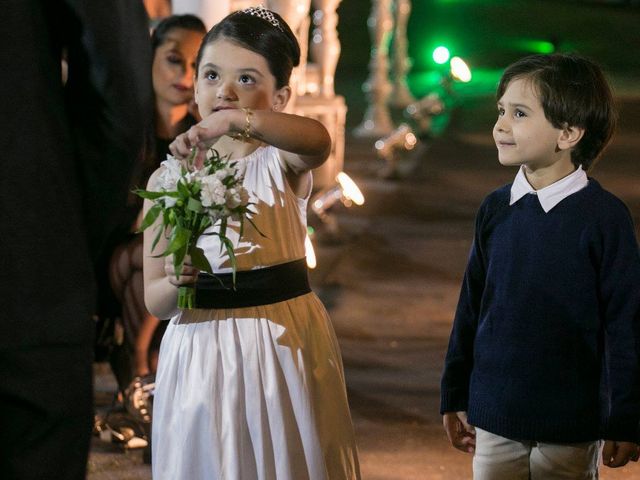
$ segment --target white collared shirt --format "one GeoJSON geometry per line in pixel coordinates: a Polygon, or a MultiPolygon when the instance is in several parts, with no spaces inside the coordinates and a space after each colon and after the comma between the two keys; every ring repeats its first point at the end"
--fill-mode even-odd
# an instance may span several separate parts
{"type": "Polygon", "coordinates": [[[514,204],[525,195],[530,193],[536,194],[543,209],[546,214],[565,198],[582,189],[588,185],[588,177],[580,165],[573,173],[537,191],[531,186],[526,178],[524,171],[524,166],[520,168],[513,182],[510,193],[510,205],[514,204]]]}

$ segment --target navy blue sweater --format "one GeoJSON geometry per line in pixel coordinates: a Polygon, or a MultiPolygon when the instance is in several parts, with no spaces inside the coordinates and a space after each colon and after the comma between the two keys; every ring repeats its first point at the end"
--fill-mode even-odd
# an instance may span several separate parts
{"type": "Polygon", "coordinates": [[[449,343],[441,386],[441,412],[467,411],[470,423],[487,431],[512,439],[563,442],[591,441],[601,438],[620,441],[638,441],[638,423],[640,419],[640,257],[632,221],[625,205],[591,178],[588,186],[564,199],[546,214],[535,195],[528,194],[509,207],[510,184],[500,188],[485,199],[477,215],[476,230],[449,343]]]}

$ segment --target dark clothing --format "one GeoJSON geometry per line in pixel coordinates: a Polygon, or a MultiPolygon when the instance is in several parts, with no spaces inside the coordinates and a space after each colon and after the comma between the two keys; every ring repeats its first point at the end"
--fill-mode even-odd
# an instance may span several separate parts
{"type": "Polygon", "coordinates": [[[511,439],[556,442],[580,442],[601,439],[637,442],[640,416],[640,257],[631,218],[625,205],[591,178],[587,187],[567,197],[546,214],[535,195],[529,193],[510,207],[510,184],[487,196],[476,218],[476,231],[451,335],[442,382],[441,412],[467,411],[470,424],[511,439]]]}
{"type": "MultiPolygon", "coordinates": [[[[160,163],[166,160],[167,155],[170,154],[169,145],[173,142],[174,138],[165,138],[155,137],[155,149],[153,153],[153,158],[156,159],[153,166],[154,167],[143,179],[144,183],[139,184],[141,188],[146,188],[146,183],[151,175],[160,165],[160,163]]],[[[191,127],[197,123],[197,119],[190,114],[187,114],[179,123],[176,130],[181,133],[186,131],[191,127]]]]}
{"type": "Polygon", "coordinates": [[[145,118],[150,118],[150,49],[145,13],[141,2],[126,0],[95,2],[76,0],[9,0],[3,4],[0,26],[0,83],[3,89],[3,100],[0,104],[0,150],[3,172],[0,176],[0,250],[2,257],[0,285],[4,293],[0,324],[0,348],[57,343],[85,344],[92,340],[93,278],[91,259],[98,258],[104,242],[117,223],[125,201],[131,171],[141,146],[145,118]],[[61,60],[64,49],[67,53],[69,68],[68,82],[63,89],[61,78],[61,60]]]}
{"type": "Polygon", "coordinates": [[[84,479],[92,416],[91,397],[91,351],[93,343],[94,277],[92,262],[99,257],[105,240],[119,221],[133,164],[142,144],[144,121],[150,114],[150,51],[146,17],[141,1],[117,0],[108,2],[79,0],[8,0],[3,2],[0,26],[0,84],[4,92],[0,104],[0,152],[3,170],[0,176],[0,288],[3,292],[0,316],[0,428],[3,439],[0,451],[0,470],[4,479],[84,479]],[[63,88],[61,68],[63,54],[69,59],[68,81],[63,88]]]}
{"type": "Polygon", "coordinates": [[[8,480],[49,480],[58,479],[73,480],[84,479],[93,417],[92,400],[92,346],[50,345],[0,350],[0,398],[0,466],[1,478],[8,480]]]}

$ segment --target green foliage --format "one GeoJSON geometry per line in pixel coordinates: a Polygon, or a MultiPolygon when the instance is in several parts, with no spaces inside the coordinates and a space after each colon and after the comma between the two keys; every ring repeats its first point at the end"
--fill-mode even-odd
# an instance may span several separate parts
{"type": "MultiPolygon", "coordinates": [[[[151,247],[154,251],[162,235],[167,239],[167,245],[164,251],[154,256],[161,257],[172,255],[176,278],[180,278],[186,257],[189,256],[192,265],[201,271],[213,274],[212,268],[202,249],[196,246],[199,237],[208,229],[217,222],[217,229],[205,234],[218,236],[222,247],[226,250],[232,267],[234,284],[237,265],[232,241],[226,236],[228,216],[232,216],[240,220],[240,231],[242,236],[244,218],[251,212],[248,200],[232,208],[228,207],[226,200],[216,203],[204,200],[203,182],[212,181],[222,188],[226,197],[230,189],[243,192],[245,198],[249,198],[242,186],[242,176],[238,175],[235,162],[230,162],[228,157],[221,157],[216,150],[212,149],[202,168],[197,170],[194,166],[196,150],[187,161],[182,163],[176,178],[174,189],[144,190],[135,190],[135,194],[154,203],[145,215],[139,230],[143,231],[153,226],[158,229],[151,247]]],[[[190,309],[193,302],[193,295],[182,288],[179,297],[179,306],[190,309]]]]}

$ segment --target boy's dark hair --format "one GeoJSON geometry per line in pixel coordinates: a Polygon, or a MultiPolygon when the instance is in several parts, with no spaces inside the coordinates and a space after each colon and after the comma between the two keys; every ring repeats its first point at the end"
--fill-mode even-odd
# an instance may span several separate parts
{"type": "Polygon", "coordinates": [[[169,32],[175,29],[181,29],[198,32],[205,34],[207,30],[201,19],[194,15],[188,14],[182,15],[172,15],[163,19],[156,27],[151,34],[151,42],[152,52],[155,52],[158,47],[164,43],[169,32]]]}
{"type": "Polygon", "coordinates": [[[196,59],[196,73],[198,71],[204,49],[210,43],[222,37],[260,55],[266,59],[271,73],[276,78],[276,87],[281,88],[288,85],[292,69],[300,63],[300,48],[295,36],[282,17],[275,12],[271,12],[277,21],[278,27],[265,19],[241,10],[231,13],[212,28],[204,38],[196,59]]]}
{"type": "Polygon", "coordinates": [[[497,99],[501,98],[512,80],[517,79],[530,79],[540,99],[546,117],[555,128],[562,128],[566,126],[573,126],[585,129],[583,137],[571,152],[571,160],[576,167],[580,165],[586,170],[593,166],[610,140],[615,130],[617,117],[610,87],[600,67],[591,60],[575,54],[559,54],[528,56],[517,61],[508,67],[503,74],[497,90],[497,99]]]}

